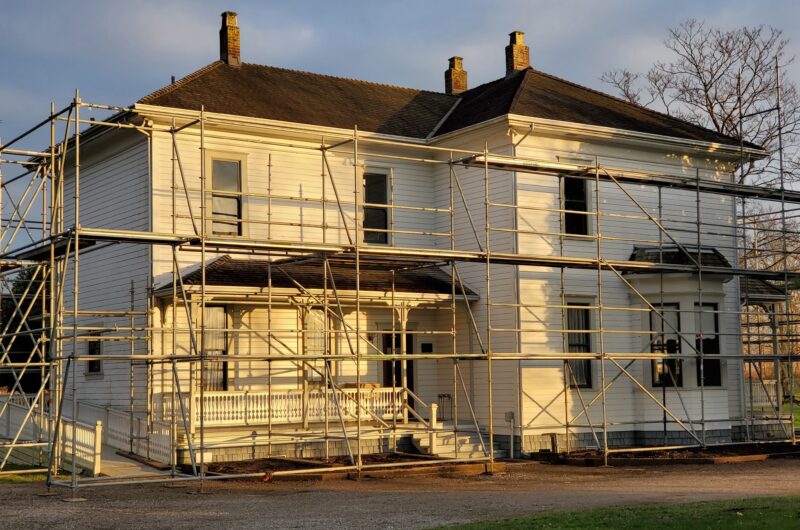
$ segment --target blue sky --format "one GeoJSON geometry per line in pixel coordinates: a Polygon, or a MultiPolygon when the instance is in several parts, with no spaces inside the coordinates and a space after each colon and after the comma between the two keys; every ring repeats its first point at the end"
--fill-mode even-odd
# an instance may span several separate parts
{"type": "Polygon", "coordinates": [[[51,100],[64,105],[78,87],[84,99],[98,103],[125,105],[168,83],[171,75],[180,77],[218,58],[218,32],[222,10],[239,12],[243,61],[272,65],[441,91],[448,56],[463,55],[471,87],[498,77],[504,73],[504,50],[510,30],[525,31],[534,67],[588,86],[603,88],[598,79],[603,71],[617,67],[644,69],[654,60],[666,57],[662,44],[666,28],[693,16],[723,28],[762,24],[783,28],[793,54],[800,54],[800,2],[787,0],[765,1],[649,1],[597,0],[417,1],[347,1],[167,0],[0,0],[0,63],[4,67],[0,82],[0,139],[8,139],[45,116],[51,100]]]}

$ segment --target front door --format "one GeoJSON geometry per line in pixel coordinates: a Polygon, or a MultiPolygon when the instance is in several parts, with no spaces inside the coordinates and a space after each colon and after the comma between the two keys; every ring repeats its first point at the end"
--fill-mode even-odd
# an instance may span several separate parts
{"type": "Polygon", "coordinates": [[[203,381],[204,391],[228,391],[228,363],[218,359],[227,355],[227,319],[226,308],[222,306],[205,306],[205,336],[204,345],[206,354],[217,358],[204,361],[203,381]]]}
{"type": "MultiPolygon", "coordinates": [[[[382,383],[383,387],[402,387],[402,360],[390,360],[382,362],[382,383]]],[[[388,354],[393,353],[391,351],[400,351],[401,345],[401,334],[382,334],[382,352],[388,354]],[[393,350],[392,345],[392,337],[394,337],[395,347],[393,350]]],[[[406,378],[408,390],[414,392],[414,376],[413,361],[409,360],[406,362],[407,372],[406,378]]],[[[406,354],[410,356],[413,352],[413,334],[406,334],[406,354]]]]}

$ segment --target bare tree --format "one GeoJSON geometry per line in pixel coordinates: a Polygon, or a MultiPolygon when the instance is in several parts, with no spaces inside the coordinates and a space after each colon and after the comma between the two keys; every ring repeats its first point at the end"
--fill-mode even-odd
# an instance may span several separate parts
{"type": "Polygon", "coordinates": [[[772,155],[764,161],[745,160],[739,178],[740,183],[778,185],[778,113],[770,110],[777,106],[778,80],[775,64],[780,64],[781,108],[784,155],[784,177],[787,182],[800,180],[800,102],[796,86],[786,75],[786,68],[795,59],[785,54],[787,42],[779,29],[762,26],[723,30],[706,26],[704,22],[691,19],[669,30],[664,44],[672,56],[671,60],[657,62],[644,74],[622,69],[606,71],[600,79],[615,88],[621,97],[633,103],[648,107],[764,148],[772,155]],[[740,115],[745,116],[740,125],[740,115]]]}

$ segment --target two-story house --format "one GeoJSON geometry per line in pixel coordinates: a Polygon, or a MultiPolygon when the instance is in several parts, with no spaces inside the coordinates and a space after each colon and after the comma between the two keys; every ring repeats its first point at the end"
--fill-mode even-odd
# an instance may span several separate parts
{"type": "MultiPolygon", "coordinates": [[[[725,187],[741,159],[765,157],[763,149],[532,69],[523,32],[511,32],[502,78],[469,89],[461,57],[451,57],[440,93],[241,62],[236,14],[223,13],[219,60],[144,97],[112,118],[119,128],[95,126],[82,133],[78,195],[74,168],[65,181],[65,229],[75,219],[89,248],[80,254],[78,300],[81,328],[97,339],[77,343],[81,356],[94,358],[77,366],[76,400],[86,418],[108,406],[137,424],[119,427],[118,441],[144,453],[156,442],[185,463],[200,451],[205,462],[280,454],[323,456],[414,449],[457,458],[481,458],[506,452],[718,443],[744,439],[745,411],[741,349],[735,196],[725,187]],[[141,314],[118,317],[98,311],[129,308],[141,314]]],[[[67,295],[63,308],[67,316],[75,301],[67,295]]],[[[75,286],[69,270],[65,293],[75,286]]]]}

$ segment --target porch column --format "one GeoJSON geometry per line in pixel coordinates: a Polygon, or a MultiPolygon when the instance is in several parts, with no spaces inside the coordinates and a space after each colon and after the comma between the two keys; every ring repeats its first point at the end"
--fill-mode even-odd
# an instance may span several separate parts
{"type": "MultiPolygon", "coordinates": [[[[307,305],[298,308],[298,313],[299,319],[297,326],[301,331],[299,338],[300,342],[299,347],[299,351],[302,355],[306,355],[308,351],[308,338],[307,336],[309,328],[308,324],[309,320],[310,307],[307,305]]],[[[309,390],[308,378],[309,374],[309,370],[307,362],[305,360],[300,363],[300,371],[302,375],[302,424],[304,429],[308,429],[309,390]]]]}
{"type": "MultiPolygon", "coordinates": [[[[196,417],[198,408],[195,401],[200,394],[199,389],[199,380],[200,378],[196,360],[189,363],[189,391],[188,408],[190,433],[194,434],[196,430],[196,417]]],[[[201,341],[198,335],[198,319],[199,305],[196,300],[191,299],[187,302],[191,310],[191,315],[187,319],[187,323],[191,323],[190,333],[194,334],[195,342],[199,348],[201,341]]],[[[195,351],[194,354],[199,357],[199,352],[195,351]]],[[[191,346],[192,338],[189,338],[191,346]]]]}
{"type": "MultiPolygon", "coordinates": [[[[407,329],[409,308],[407,304],[403,304],[396,309],[401,332],[400,349],[401,354],[405,355],[407,351],[407,338],[406,333],[407,329]]],[[[401,368],[401,383],[402,387],[403,415],[402,420],[404,424],[408,424],[408,388],[407,365],[407,361],[404,357],[400,362],[401,368]]],[[[393,347],[393,354],[395,352],[393,347]]]]}

